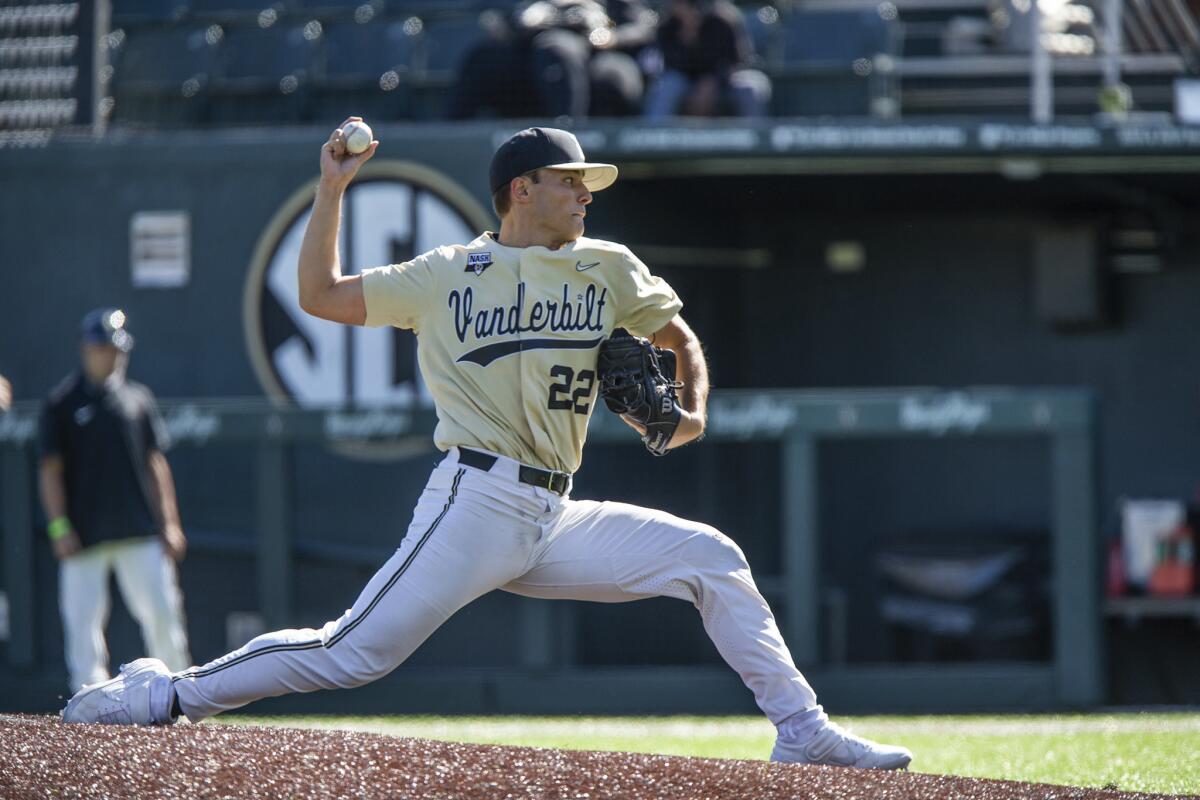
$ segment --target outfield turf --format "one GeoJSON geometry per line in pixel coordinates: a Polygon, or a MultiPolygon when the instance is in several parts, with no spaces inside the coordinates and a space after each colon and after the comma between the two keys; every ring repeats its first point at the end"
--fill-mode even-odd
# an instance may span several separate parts
{"type": "MultiPolygon", "coordinates": [[[[1200,714],[1128,714],[1001,716],[842,717],[838,720],[860,734],[909,747],[914,753],[913,771],[1174,794],[1200,794],[1200,714]]],[[[468,742],[747,759],[766,758],[772,746],[774,730],[763,718],[731,717],[254,717],[230,714],[218,718],[221,722],[368,731],[400,736],[468,742]]]]}

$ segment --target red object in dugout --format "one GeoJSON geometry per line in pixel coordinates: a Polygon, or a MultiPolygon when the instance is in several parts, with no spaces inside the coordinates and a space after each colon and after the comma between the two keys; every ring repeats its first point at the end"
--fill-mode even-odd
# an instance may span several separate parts
{"type": "Polygon", "coordinates": [[[1179,526],[1169,537],[1160,542],[1159,562],[1151,574],[1148,587],[1151,594],[1163,596],[1185,596],[1194,593],[1196,588],[1196,566],[1195,562],[1196,534],[1188,524],[1179,526]]]}

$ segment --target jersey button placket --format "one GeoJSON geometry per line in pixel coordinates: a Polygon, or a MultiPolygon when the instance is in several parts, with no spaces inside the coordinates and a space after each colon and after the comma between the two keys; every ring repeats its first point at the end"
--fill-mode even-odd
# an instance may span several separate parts
{"type": "MultiPolygon", "coordinates": [[[[518,362],[518,389],[521,408],[528,419],[528,409],[525,389],[526,385],[526,377],[524,373],[524,352],[519,346],[516,355],[518,362]]],[[[525,282],[524,270],[525,250],[522,250],[517,259],[517,277],[516,288],[525,282]]],[[[522,307],[517,323],[516,337],[519,342],[523,341],[524,335],[522,328],[523,320],[526,310],[522,307]]],[[[531,287],[527,283],[525,289],[526,305],[528,305],[531,287]]]]}

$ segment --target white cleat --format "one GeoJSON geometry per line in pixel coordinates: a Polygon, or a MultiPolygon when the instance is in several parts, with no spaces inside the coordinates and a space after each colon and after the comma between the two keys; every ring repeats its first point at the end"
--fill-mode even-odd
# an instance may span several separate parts
{"type": "Polygon", "coordinates": [[[774,762],[780,762],[891,770],[907,768],[912,758],[911,752],[899,746],[879,744],[855,735],[828,721],[815,735],[803,742],[787,739],[783,736],[778,737],[770,759],[774,762]]]}
{"type": "Polygon", "coordinates": [[[150,658],[142,658],[122,666],[118,675],[111,679],[84,687],[75,694],[61,713],[63,723],[91,723],[137,725],[170,724],[169,703],[164,713],[155,713],[153,706],[163,704],[162,699],[170,696],[170,672],[161,660],[150,658]],[[158,702],[152,704],[152,694],[158,702]]]}

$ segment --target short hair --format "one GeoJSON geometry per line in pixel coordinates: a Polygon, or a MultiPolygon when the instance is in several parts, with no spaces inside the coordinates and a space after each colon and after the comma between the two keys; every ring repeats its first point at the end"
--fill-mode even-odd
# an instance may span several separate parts
{"type": "MultiPolygon", "coordinates": [[[[502,218],[508,214],[511,209],[511,182],[502,186],[495,191],[492,196],[492,201],[493,207],[498,217],[502,218]]],[[[539,183],[540,179],[540,169],[535,169],[518,177],[528,177],[534,184],[539,183]]]]}

